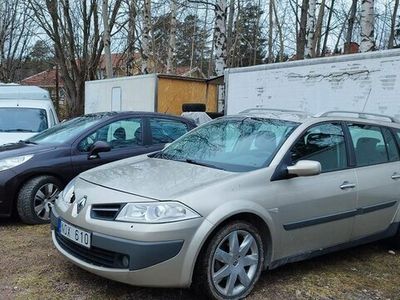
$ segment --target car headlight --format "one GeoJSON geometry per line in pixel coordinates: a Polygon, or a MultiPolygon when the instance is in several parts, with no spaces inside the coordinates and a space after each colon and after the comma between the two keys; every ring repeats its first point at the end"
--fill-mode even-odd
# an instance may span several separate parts
{"type": "Polygon", "coordinates": [[[31,159],[34,155],[32,153],[31,155],[27,155],[9,158],[4,159],[0,160],[0,171],[2,171],[10,169],[20,165],[26,162],[31,159]]]}
{"type": "Polygon", "coordinates": [[[118,221],[123,221],[143,223],[163,223],[179,221],[191,219],[200,217],[200,215],[186,206],[178,202],[153,202],[151,203],[129,203],[125,205],[118,215],[116,219],[118,221]]]}
{"type": "Polygon", "coordinates": [[[57,198],[56,203],[59,207],[66,208],[70,206],[74,199],[75,185],[76,177],[70,181],[61,193],[59,197],[57,198]]]}

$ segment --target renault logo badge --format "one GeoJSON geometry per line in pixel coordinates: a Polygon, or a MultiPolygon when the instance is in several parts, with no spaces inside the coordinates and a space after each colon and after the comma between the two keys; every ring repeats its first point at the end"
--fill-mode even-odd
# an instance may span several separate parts
{"type": "Polygon", "coordinates": [[[85,196],[80,200],[78,201],[77,206],[77,214],[79,214],[83,208],[84,208],[86,204],[87,196],[85,196]]]}

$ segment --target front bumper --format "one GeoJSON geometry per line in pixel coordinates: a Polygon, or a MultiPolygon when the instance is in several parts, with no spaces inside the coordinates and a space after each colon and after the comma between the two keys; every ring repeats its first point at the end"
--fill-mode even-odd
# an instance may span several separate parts
{"type": "Polygon", "coordinates": [[[13,208],[16,195],[19,185],[18,176],[14,171],[10,170],[0,171],[0,217],[7,217],[11,215],[13,208]]]}
{"type": "MultiPolygon", "coordinates": [[[[193,252],[190,246],[197,227],[201,220],[196,220],[197,224],[191,223],[191,225],[183,231],[182,239],[175,239],[164,241],[138,241],[115,236],[118,232],[114,235],[104,234],[92,230],[82,229],[91,232],[91,249],[80,246],[61,237],[57,232],[59,217],[55,208],[51,216],[52,236],[53,242],[59,252],[72,262],[82,268],[103,277],[133,285],[157,287],[186,287],[190,285],[191,281],[191,272],[184,272],[185,264],[196,259],[192,257],[197,251],[193,252]],[[129,267],[123,267],[122,260],[124,256],[129,256],[129,267]]],[[[143,233],[136,233],[140,237],[143,233]]],[[[134,234],[131,238],[136,238],[134,234]]]]}

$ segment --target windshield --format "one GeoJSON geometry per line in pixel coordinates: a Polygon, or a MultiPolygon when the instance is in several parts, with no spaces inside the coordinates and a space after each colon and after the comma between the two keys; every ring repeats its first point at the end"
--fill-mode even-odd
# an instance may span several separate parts
{"type": "Polygon", "coordinates": [[[277,151],[291,133],[299,124],[294,122],[280,120],[248,117],[243,119],[235,118],[225,118],[210,122],[190,132],[156,155],[155,157],[166,159],[177,160],[235,172],[240,172],[254,170],[268,165],[277,151]]]}
{"type": "Polygon", "coordinates": [[[36,143],[62,144],[68,140],[78,137],[81,134],[89,127],[97,123],[102,119],[102,115],[90,115],[76,118],[59,124],[45,131],[30,138],[27,142],[36,143]]]}
{"type": "Polygon", "coordinates": [[[0,132],[40,132],[48,128],[48,122],[45,109],[29,108],[19,108],[0,108],[0,132]]]}

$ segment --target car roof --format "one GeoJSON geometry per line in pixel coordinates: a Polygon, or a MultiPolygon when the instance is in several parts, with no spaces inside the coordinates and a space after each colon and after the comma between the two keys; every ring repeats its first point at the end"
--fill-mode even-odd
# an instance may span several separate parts
{"type": "Polygon", "coordinates": [[[165,117],[178,119],[190,121],[192,120],[179,116],[171,115],[163,113],[152,112],[138,111],[115,111],[111,112],[100,112],[87,114],[82,117],[91,117],[108,118],[117,117],[122,116],[120,117],[132,115],[142,116],[146,116],[165,117]]]}
{"type": "Polygon", "coordinates": [[[400,128],[400,121],[391,116],[373,113],[369,113],[353,111],[330,111],[314,115],[309,114],[303,111],[299,111],[282,109],[263,109],[258,108],[254,109],[249,109],[242,112],[235,116],[244,118],[246,117],[276,119],[301,123],[314,123],[326,121],[343,121],[381,125],[396,128],[400,128]]]}

